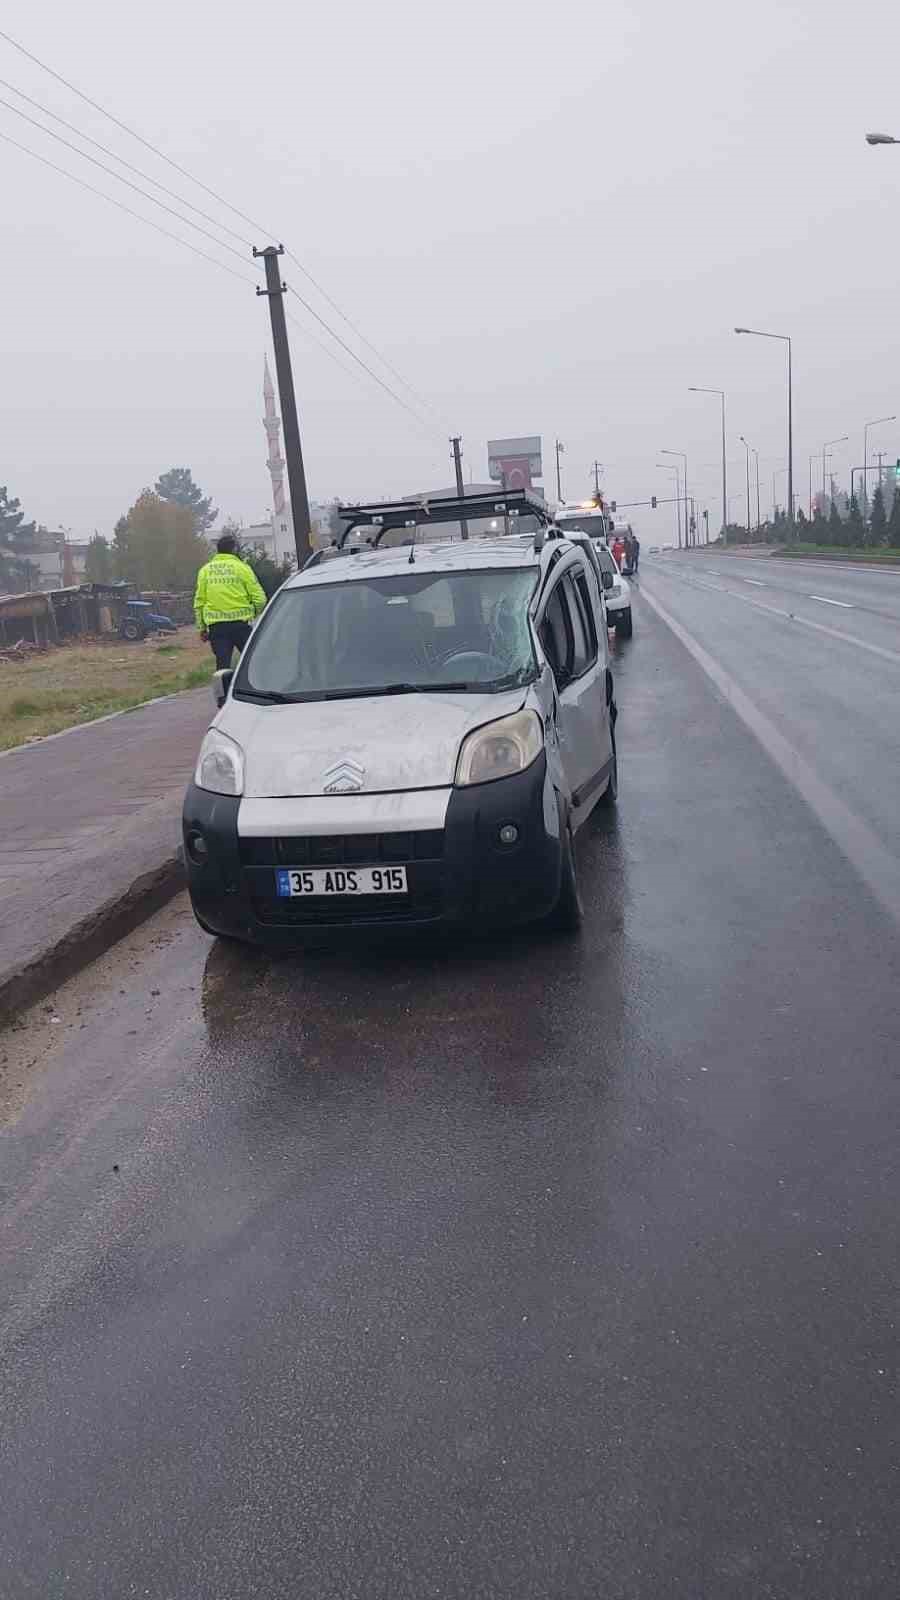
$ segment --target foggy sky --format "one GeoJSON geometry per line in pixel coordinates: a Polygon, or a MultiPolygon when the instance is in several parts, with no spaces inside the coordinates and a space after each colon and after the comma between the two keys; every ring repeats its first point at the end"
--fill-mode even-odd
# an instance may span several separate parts
{"type": "MultiPolygon", "coordinates": [[[[867,129],[900,133],[900,19],[873,0],[760,0],[752,9],[722,0],[608,0],[547,6],[463,0],[450,9],[422,0],[352,0],[325,6],[275,0],[263,9],[168,0],[144,8],[50,1],[5,7],[1,26],[273,233],[265,237],[186,182],[0,40],[0,74],[260,246],[280,237],[428,403],[423,427],[362,375],[351,378],[295,327],[291,332],[309,486],[314,498],[378,496],[450,481],[447,434],[462,432],[467,470],[483,478],[487,437],[542,433],[549,492],[554,436],[566,441],[564,488],[572,499],[588,492],[593,458],[604,461],[607,492],[624,501],[668,492],[656,464],[662,446],[690,453],[692,483],[720,522],[718,401],[685,392],[691,383],[727,389],[732,492],[744,490],[742,433],[760,450],[763,512],[771,499],[771,473],[786,462],[783,347],[733,335],[735,322],[794,335],[796,491],[806,504],[809,453],[845,433],[834,464],[843,481],[862,458],[862,423],[900,408],[896,341],[900,229],[900,150],[867,148],[867,129]]],[[[187,464],[224,512],[252,522],[271,504],[261,420],[263,353],[269,348],[267,304],[244,285],[0,141],[4,223],[0,407],[0,477],[42,523],[105,534],[144,486],[169,466],[187,464]]],[[[254,271],[1,108],[0,129],[252,278],[254,271]]],[[[375,362],[289,260],[283,272],[371,363],[375,362]]],[[[638,518],[643,536],[672,537],[669,512],[638,518]]],[[[900,455],[900,424],[873,432],[869,444],[900,455]]],[[[384,379],[418,410],[426,409],[379,366],[384,379]]]]}

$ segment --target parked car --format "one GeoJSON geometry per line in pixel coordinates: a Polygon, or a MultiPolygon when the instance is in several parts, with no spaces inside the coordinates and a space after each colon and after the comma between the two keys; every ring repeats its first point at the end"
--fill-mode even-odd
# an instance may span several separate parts
{"type": "Polygon", "coordinates": [[[595,548],[603,576],[604,596],[609,623],[622,637],[631,638],[633,631],[631,588],[627,579],[623,576],[612,552],[604,543],[595,540],[595,548]]]}
{"type": "MultiPolygon", "coordinates": [[[[581,917],[574,835],[598,804],[614,806],[617,795],[616,712],[601,591],[593,561],[550,527],[531,537],[492,538],[387,549],[354,547],[352,553],[316,560],[284,585],[265,611],[235,671],[217,675],[218,714],[204,740],[182,817],[190,895],[197,918],[206,931],[266,946],[313,942],[352,930],[501,925],[546,918],[559,927],[574,929],[581,917]]],[[[354,508],[379,539],[387,524],[400,531],[421,516],[439,521],[434,505],[354,508]]],[[[489,497],[497,502],[533,503],[519,492],[489,497]]]]}
{"type": "Polygon", "coordinates": [[[155,631],[172,632],[177,631],[177,624],[169,617],[153,611],[150,602],[129,599],[118,629],[121,638],[131,641],[142,640],[155,631]]]}

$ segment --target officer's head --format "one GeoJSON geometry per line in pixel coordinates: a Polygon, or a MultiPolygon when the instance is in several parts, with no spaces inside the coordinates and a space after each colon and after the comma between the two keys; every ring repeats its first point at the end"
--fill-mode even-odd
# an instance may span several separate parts
{"type": "Polygon", "coordinates": [[[217,549],[219,553],[228,554],[235,554],[237,547],[237,541],[234,535],[230,534],[223,534],[217,541],[217,549]]]}

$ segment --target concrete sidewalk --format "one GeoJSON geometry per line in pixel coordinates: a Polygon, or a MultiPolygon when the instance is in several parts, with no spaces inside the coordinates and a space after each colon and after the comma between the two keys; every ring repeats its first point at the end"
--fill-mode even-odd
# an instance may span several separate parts
{"type": "Polygon", "coordinates": [[[46,993],[101,952],[175,892],[183,878],[179,857],[181,803],[203,733],[213,714],[208,688],[182,693],[0,756],[0,1024],[46,993]]]}

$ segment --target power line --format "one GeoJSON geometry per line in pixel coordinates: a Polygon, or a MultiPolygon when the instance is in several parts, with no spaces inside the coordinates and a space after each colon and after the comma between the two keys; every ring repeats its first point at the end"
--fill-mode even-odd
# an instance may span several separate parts
{"type": "MultiPolygon", "coordinates": [[[[286,312],[287,320],[307,337],[343,371],[356,382],[360,381],[358,373],[345,362],[309,328],[290,312],[286,312]]],[[[432,436],[436,431],[435,425],[408,406],[404,400],[387,387],[377,374],[360,362],[363,370],[393,399],[404,408],[417,423],[432,436]]],[[[289,289],[288,293],[296,293],[289,289]]],[[[359,362],[359,357],[353,357],[359,362]]]]}
{"type": "Polygon", "coordinates": [[[0,105],[75,153],[79,158],[87,161],[179,220],[199,232],[220,248],[227,250],[244,262],[245,256],[233,246],[218,238],[200,225],[141,188],[87,152],[81,150],[73,143],[0,97],[0,105]]]}
{"type": "Polygon", "coordinates": [[[127,169],[191,210],[248,248],[252,248],[252,242],[194,204],[122,157],[108,146],[89,135],[42,103],[1,77],[0,85],[73,133],[80,139],[109,156],[127,169]]]}
{"type": "MultiPolygon", "coordinates": [[[[2,29],[0,37],[7,43],[131,137],[250,226],[259,234],[274,238],[274,231],[264,227],[186,169],[146,138],[95,100],[2,29]]],[[[289,250],[288,256],[332,308],[393,375],[426,406],[431,405],[387,360],[378,348],[362,334],[348,316],[327,293],[294,253],[289,250]]],[[[319,319],[332,335],[337,338],[324,319],[319,319]]]]}
{"type": "Polygon", "coordinates": [[[307,269],[292,250],[286,246],[285,253],[299,269],[322,297],[343,320],[361,342],[376,355],[386,368],[421,403],[431,408],[431,402],[415,388],[361,331],[346,313],[338,305],[307,269]]]}
{"type": "Polygon", "coordinates": [[[329,325],[306,299],[296,290],[288,286],[288,293],[293,294],[313,317],[328,330],[331,335],[357,364],[398,404],[424,426],[430,430],[437,426],[420,415],[377,374],[358,355],[329,325]]]}
{"type": "Polygon", "coordinates": [[[240,273],[225,262],[220,261],[189,241],[182,238],[81,178],[6,134],[0,130],[1,139],[87,191],[97,196],[166,237],[182,245],[203,259],[252,287],[256,287],[256,280],[248,275],[240,273]]]}
{"type": "MultiPolygon", "coordinates": [[[[129,206],[0,130],[0,139],[86,191],[104,200],[129,216],[141,222],[164,237],[183,246],[205,261],[219,268],[244,284],[256,289],[257,279],[239,271],[129,206]]],[[[328,346],[314,333],[295,317],[289,316],[291,322],[350,377],[359,382],[358,375],[328,346]]],[[[420,423],[431,431],[432,425],[409,408],[401,398],[393,394],[376,374],[359,362],[366,372],[420,423]]],[[[301,303],[306,304],[298,294],[301,303]]]]}

